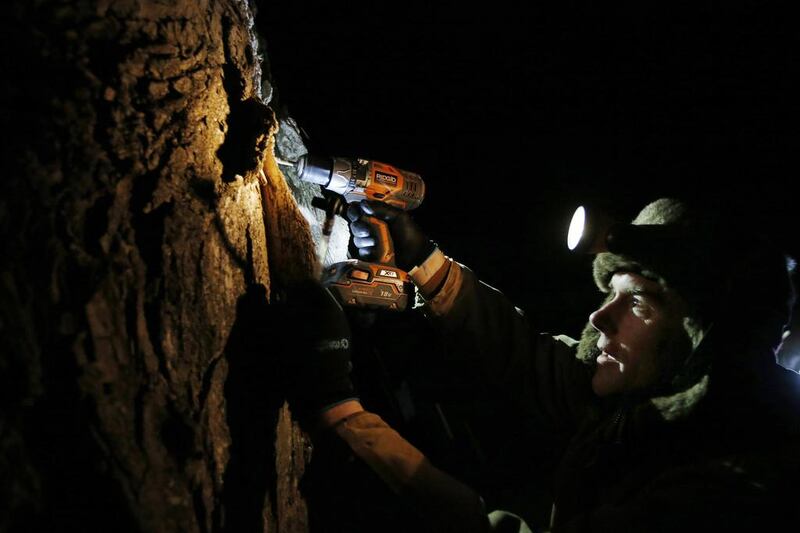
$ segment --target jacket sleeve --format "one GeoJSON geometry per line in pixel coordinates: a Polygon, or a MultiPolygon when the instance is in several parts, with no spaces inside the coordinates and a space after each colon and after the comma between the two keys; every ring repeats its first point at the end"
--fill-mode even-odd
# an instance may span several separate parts
{"type": "Polygon", "coordinates": [[[398,495],[417,511],[427,530],[440,532],[489,532],[489,520],[482,500],[476,492],[432,465],[424,455],[375,414],[368,412],[361,412],[344,419],[335,426],[335,431],[355,455],[363,461],[398,495]]]}
{"type": "Polygon", "coordinates": [[[577,342],[562,336],[558,337],[536,332],[529,324],[523,312],[517,308],[499,291],[479,281],[471,270],[453,261],[446,279],[436,296],[425,303],[423,310],[442,334],[446,364],[462,366],[474,380],[484,386],[502,402],[530,417],[541,428],[569,432],[573,431],[595,399],[591,389],[591,368],[576,358],[577,342]]]}

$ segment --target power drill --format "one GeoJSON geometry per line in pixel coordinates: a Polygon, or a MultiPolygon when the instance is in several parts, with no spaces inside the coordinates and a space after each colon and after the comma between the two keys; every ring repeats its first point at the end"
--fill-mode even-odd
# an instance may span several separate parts
{"type": "MultiPolygon", "coordinates": [[[[323,198],[315,198],[311,205],[326,211],[326,219],[323,229],[323,238],[327,239],[332,229],[335,215],[345,216],[348,204],[366,199],[382,202],[407,211],[418,207],[424,198],[425,184],[418,174],[398,169],[390,165],[369,160],[319,156],[306,154],[296,162],[297,173],[302,181],[318,184],[329,193],[323,198]]],[[[363,220],[379,228],[376,246],[379,259],[374,263],[353,259],[333,264],[323,272],[321,282],[330,289],[342,305],[398,311],[405,311],[414,292],[414,287],[407,273],[395,266],[395,255],[387,223],[374,217],[367,217],[363,220]]]]}

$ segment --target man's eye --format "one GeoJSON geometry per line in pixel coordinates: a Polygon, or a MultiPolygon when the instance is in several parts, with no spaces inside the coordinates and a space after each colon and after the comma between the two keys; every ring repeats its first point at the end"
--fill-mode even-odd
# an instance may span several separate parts
{"type": "Polygon", "coordinates": [[[632,313],[639,317],[643,318],[649,316],[652,309],[643,297],[636,296],[631,297],[631,309],[632,313]]]}

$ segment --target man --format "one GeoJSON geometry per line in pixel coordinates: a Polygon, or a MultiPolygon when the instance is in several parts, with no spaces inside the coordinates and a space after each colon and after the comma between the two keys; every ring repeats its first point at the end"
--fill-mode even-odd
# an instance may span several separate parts
{"type": "MultiPolygon", "coordinates": [[[[388,221],[400,268],[408,269],[425,300],[425,312],[443,334],[452,363],[470,369],[475,378],[495,391],[497,402],[564,446],[553,484],[552,531],[765,531],[799,517],[794,504],[800,480],[800,383],[796,374],[779,367],[774,360],[795,299],[784,256],[756,238],[718,220],[703,219],[680,202],[663,199],[646,206],[633,222],[636,227],[665,229],[624,254],[600,253],[593,264],[595,282],[608,298],[591,316],[579,342],[537,333],[522,314],[501,293],[479,282],[469,269],[445,257],[404,212],[366,201],[350,210],[352,235],[362,258],[371,259],[374,229],[362,220],[363,213],[388,221]]],[[[307,287],[305,301],[318,315],[315,320],[327,325],[295,374],[302,385],[291,405],[320,430],[339,437],[401,496],[410,500],[433,531],[527,531],[527,526],[508,512],[487,514],[478,495],[434,466],[376,415],[363,410],[349,381],[349,353],[330,338],[349,339],[346,321],[328,293],[307,287]]]]}

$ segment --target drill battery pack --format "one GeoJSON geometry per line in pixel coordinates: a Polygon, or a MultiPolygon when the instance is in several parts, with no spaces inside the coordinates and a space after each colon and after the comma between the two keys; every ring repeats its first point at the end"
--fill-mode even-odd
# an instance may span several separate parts
{"type": "Polygon", "coordinates": [[[385,309],[395,311],[403,311],[407,309],[414,296],[414,286],[406,272],[394,266],[367,262],[353,259],[331,265],[322,274],[322,284],[329,289],[343,306],[354,306],[369,309],[385,309]]]}

